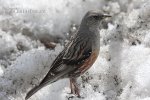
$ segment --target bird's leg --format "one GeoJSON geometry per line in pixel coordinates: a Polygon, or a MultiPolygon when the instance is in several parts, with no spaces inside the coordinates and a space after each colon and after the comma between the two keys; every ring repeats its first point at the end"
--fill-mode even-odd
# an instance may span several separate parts
{"type": "Polygon", "coordinates": [[[71,93],[72,95],[74,93],[73,89],[74,91],[73,81],[72,77],[71,79],[70,77],[70,85],[71,93]]]}
{"type": "Polygon", "coordinates": [[[74,88],[72,89],[74,89],[73,92],[80,98],[81,97],[79,91],[80,93],[78,86],[77,81],[76,83],[76,78],[72,78],[72,83],[74,88]]]}

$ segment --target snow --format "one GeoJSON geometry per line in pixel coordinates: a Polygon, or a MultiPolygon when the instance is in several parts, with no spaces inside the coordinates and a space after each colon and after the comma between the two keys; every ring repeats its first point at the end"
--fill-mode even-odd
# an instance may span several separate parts
{"type": "Polygon", "coordinates": [[[29,100],[150,100],[150,29],[150,16],[149,12],[150,8],[150,1],[146,0],[118,0],[114,1],[106,0],[40,0],[37,1],[33,0],[6,0],[4,1],[0,0],[0,71],[0,100],[23,100],[28,91],[40,82],[49,70],[50,66],[59,53],[63,50],[64,44],[68,39],[69,35],[74,33],[78,27],[83,16],[88,10],[100,10],[113,15],[111,19],[106,20],[107,24],[103,23],[105,27],[101,27],[100,33],[101,37],[100,43],[101,45],[100,50],[100,54],[94,64],[85,74],[78,78],[78,82],[80,89],[82,98],[78,98],[70,93],[69,80],[67,79],[60,80],[43,88],[30,98],[29,100]],[[57,44],[54,49],[45,47],[45,42],[51,42],[57,44]]]}

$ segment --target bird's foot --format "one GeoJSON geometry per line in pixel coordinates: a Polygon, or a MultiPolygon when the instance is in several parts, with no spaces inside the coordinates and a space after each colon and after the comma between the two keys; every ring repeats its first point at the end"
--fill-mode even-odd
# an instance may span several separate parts
{"type": "Polygon", "coordinates": [[[69,95],[66,96],[67,100],[71,100],[76,97],[75,95],[71,93],[66,93],[69,95]]]}
{"type": "Polygon", "coordinates": [[[76,98],[84,99],[84,97],[73,95],[75,94],[67,93],[70,94],[66,96],[67,100],[74,100],[72,99],[76,98]]]}
{"type": "Polygon", "coordinates": [[[71,98],[69,100],[73,98],[83,98],[81,99],[85,98],[83,97],[79,94],[78,93],[74,93],[70,92],[71,93],[66,93],[68,94],[67,97],[67,98],[71,98]]]}

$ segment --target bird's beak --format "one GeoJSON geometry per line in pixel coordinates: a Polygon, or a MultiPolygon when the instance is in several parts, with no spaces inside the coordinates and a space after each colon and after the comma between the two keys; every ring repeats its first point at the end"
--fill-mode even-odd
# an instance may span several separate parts
{"type": "Polygon", "coordinates": [[[110,15],[105,14],[104,13],[103,18],[113,17],[110,15]]]}

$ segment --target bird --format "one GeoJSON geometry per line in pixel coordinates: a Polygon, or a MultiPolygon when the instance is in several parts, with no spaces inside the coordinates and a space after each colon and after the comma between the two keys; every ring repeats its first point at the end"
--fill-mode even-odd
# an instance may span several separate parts
{"type": "Polygon", "coordinates": [[[102,20],[108,17],[112,17],[110,15],[102,13],[101,11],[95,10],[90,10],[92,11],[88,11],[84,16],[81,21],[78,31],[74,34],[73,35],[70,40],[64,48],[56,58],[52,64],[48,72],[44,78],[40,83],[40,84],[36,86],[28,92],[25,98],[25,100],[29,99],[29,98],[39,90],[44,87],[57,81],[61,79],[68,78],[70,79],[70,83],[71,93],[77,95],[75,96],[81,97],[80,95],[80,91],[78,87],[77,81],[76,81],[78,77],[82,75],[84,73],[93,65],[97,58],[99,54],[100,48],[100,38],[99,27],[102,20]]]}

